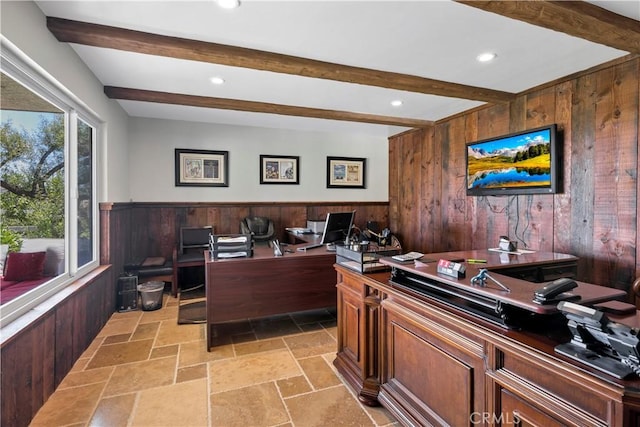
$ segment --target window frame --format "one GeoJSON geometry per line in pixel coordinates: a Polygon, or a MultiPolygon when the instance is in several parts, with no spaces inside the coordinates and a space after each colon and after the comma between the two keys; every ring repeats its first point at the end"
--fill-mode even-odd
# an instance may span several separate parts
{"type": "Polygon", "coordinates": [[[64,150],[65,172],[65,236],[64,241],[65,261],[65,271],[34,289],[0,306],[0,327],[3,327],[54,296],[74,282],[99,266],[100,252],[98,183],[98,165],[100,165],[100,152],[98,148],[101,143],[105,125],[99,116],[70,91],[0,34],[0,70],[65,113],[65,146],[64,150]],[[77,149],[77,133],[78,119],[92,128],[92,189],[92,247],[93,259],[81,267],[77,266],[78,235],[77,231],[77,215],[72,214],[77,211],[78,196],[77,185],[78,160],[77,149]]]}

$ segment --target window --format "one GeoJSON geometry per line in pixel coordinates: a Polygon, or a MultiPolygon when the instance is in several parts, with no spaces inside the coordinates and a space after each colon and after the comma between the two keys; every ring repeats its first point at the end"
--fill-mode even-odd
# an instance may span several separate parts
{"type": "Polygon", "coordinates": [[[73,281],[98,265],[97,235],[98,225],[96,187],[96,146],[101,122],[80,101],[3,38],[1,56],[0,77],[2,101],[0,113],[1,146],[0,151],[0,226],[2,233],[2,248],[0,262],[5,263],[7,251],[45,252],[41,280],[13,273],[2,285],[0,322],[3,326],[66,287],[73,281]]]}

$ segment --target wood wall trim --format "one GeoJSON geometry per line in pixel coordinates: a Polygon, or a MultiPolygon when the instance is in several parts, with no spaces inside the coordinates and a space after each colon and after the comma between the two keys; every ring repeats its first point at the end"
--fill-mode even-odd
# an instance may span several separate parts
{"type": "Polygon", "coordinates": [[[637,215],[640,204],[640,187],[637,181],[640,119],[639,83],[640,55],[631,55],[590,72],[580,73],[579,77],[527,92],[509,105],[497,104],[466,112],[436,123],[433,132],[413,132],[389,139],[389,211],[390,227],[407,248],[425,253],[493,247],[501,235],[510,235],[528,249],[568,253],[579,257],[577,280],[628,290],[638,275],[640,260],[637,249],[640,224],[637,215]],[[465,143],[545,125],[556,123],[561,133],[560,159],[563,191],[553,195],[540,195],[468,197],[465,191],[465,143]]]}
{"type": "Polygon", "coordinates": [[[85,287],[98,280],[104,275],[107,274],[112,267],[111,265],[100,265],[88,273],[68,285],[52,298],[56,300],[56,304],[47,308],[48,302],[44,302],[38,306],[38,310],[30,310],[29,312],[2,328],[2,337],[0,341],[0,349],[13,343],[13,341],[23,333],[31,328],[36,327],[40,321],[46,317],[52,315],[60,304],[66,303],[85,287]],[[60,298],[61,294],[65,296],[60,298]]]}
{"type": "Polygon", "coordinates": [[[102,211],[107,211],[123,209],[129,208],[132,202],[102,202],[100,203],[99,204],[99,210],[102,211]]]}
{"type": "Polygon", "coordinates": [[[291,207],[300,206],[331,206],[338,205],[361,206],[389,205],[389,201],[364,201],[360,202],[348,201],[326,201],[274,202],[181,202],[160,202],[118,202],[100,203],[100,210],[104,211],[142,207],[142,208],[157,207],[182,208],[187,207],[206,207],[210,206],[221,207],[251,207],[258,206],[269,207],[274,205],[291,207]]]}
{"type": "Polygon", "coordinates": [[[346,111],[333,110],[260,102],[223,98],[181,94],[121,87],[105,86],[103,91],[110,99],[116,99],[198,107],[262,113],[343,121],[378,124],[393,126],[412,127],[425,127],[433,125],[433,121],[425,120],[358,113],[346,111]]]}
{"type": "Polygon", "coordinates": [[[511,93],[484,88],[436,80],[423,77],[363,68],[258,50],[182,38],[173,37],[115,27],[51,17],[47,17],[47,27],[59,41],[167,57],[197,61],[330,80],[429,94],[488,102],[504,103],[513,99],[515,95],[511,93]]]}
{"type": "Polygon", "coordinates": [[[636,20],[620,15],[584,1],[496,1],[456,0],[460,3],[486,11],[549,29],[561,32],[590,41],[632,53],[640,54],[640,26],[636,20]]]}
{"type": "MultiPolygon", "coordinates": [[[[575,73],[539,85],[521,92],[517,94],[517,98],[514,102],[524,96],[557,86],[564,83],[574,81],[582,77],[608,69],[613,68],[625,63],[634,61],[640,58],[639,54],[630,54],[623,57],[615,59],[575,73]]],[[[452,115],[435,121],[433,125],[447,123],[456,118],[465,117],[472,113],[492,108],[495,104],[484,104],[452,115]]],[[[404,132],[392,136],[388,138],[391,139],[404,134],[404,132]]]]}

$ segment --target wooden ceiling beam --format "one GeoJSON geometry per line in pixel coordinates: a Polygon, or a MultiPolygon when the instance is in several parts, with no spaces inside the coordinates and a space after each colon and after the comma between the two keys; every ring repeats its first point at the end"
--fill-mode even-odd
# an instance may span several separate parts
{"type": "Polygon", "coordinates": [[[539,1],[455,0],[460,3],[503,16],[522,21],[538,26],[557,31],[634,54],[640,54],[640,23],[633,19],[620,15],[584,1],[539,1]]]}
{"type": "Polygon", "coordinates": [[[501,91],[447,82],[416,76],[357,67],[252,49],[149,33],[120,28],[51,17],[47,17],[47,27],[59,41],[181,59],[212,63],[230,66],[358,84],[449,97],[495,103],[506,103],[515,99],[515,94],[501,91]]]}
{"type": "Polygon", "coordinates": [[[127,100],[208,108],[273,114],[344,121],[367,123],[416,128],[422,128],[432,126],[432,121],[384,116],[332,110],[292,106],[278,104],[230,99],[163,92],[110,86],[104,86],[104,93],[111,99],[127,100]]]}

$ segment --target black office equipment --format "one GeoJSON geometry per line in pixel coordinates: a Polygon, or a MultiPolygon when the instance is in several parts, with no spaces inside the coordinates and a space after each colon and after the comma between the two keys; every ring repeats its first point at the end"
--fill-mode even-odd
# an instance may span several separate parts
{"type": "Polygon", "coordinates": [[[635,374],[640,374],[640,342],[637,337],[638,330],[616,322],[610,321],[603,312],[579,304],[563,301],[558,304],[558,308],[568,320],[567,324],[573,336],[570,342],[556,346],[555,351],[563,355],[618,378],[623,379],[635,374]]]}
{"type": "Polygon", "coordinates": [[[355,210],[350,212],[337,212],[328,213],[326,220],[321,243],[326,244],[345,243],[349,238],[355,215],[355,210]]]}
{"type": "Polygon", "coordinates": [[[138,309],[138,292],[137,287],[138,281],[138,277],[133,275],[121,275],[118,279],[118,289],[117,308],[119,312],[133,311],[138,309]]]}
{"type": "Polygon", "coordinates": [[[539,194],[552,194],[558,192],[560,188],[559,171],[560,138],[558,138],[557,126],[553,124],[546,126],[527,130],[466,144],[466,191],[468,196],[539,194]]]}
{"type": "Polygon", "coordinates": [[[535,291],[534,294],[534,302],[541,304],[555,303],[560,301],[573,300],[579,299],[579,296],[568,292],[578,286],[574,280],[567,278],[560,278],[535,291]]]}
{"type": "Polygon", "coordinates": [[[380,246],[374,243],[368,244],[362,244],[340,245],[336,245],[336,262],[341,265],[362,273],[368,273],[380,271],[387,271],[391,269],[389,265],[380,263],[380,259],[383,257],[398,255],[401,249],[388,246],[380,246]]]}
{"type": "Polygon", "coordinates": [[[343,245],[348,242],[355,215],[355,210],[350,212],[332,212],[328,213],[325,221],[323,234],[320,243],[311,243],[297,248],[298,251],[305,251],[310,249],[319,248],[326,244],[326,250],[335,251],[335,244],[343,245]]]}

